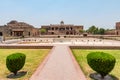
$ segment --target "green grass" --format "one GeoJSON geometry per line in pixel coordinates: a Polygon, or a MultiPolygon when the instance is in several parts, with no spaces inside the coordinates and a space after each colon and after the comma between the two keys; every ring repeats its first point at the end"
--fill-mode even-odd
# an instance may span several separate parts
{"type": "Polygon", "coordinates": [[[119,80],[120,78],[120,50],[92,50],[78,49],[72,49],[72,51],[75,57],[78,62],[78,63],[83,71],[87,78],[87,80],[91,80],[89,77],[90,73],[94,73],[94,72],[89,66],[87,63],[87,59],[86,58],[87,54],[90,54],[88,53],[93,52],[100,51],[108,53],[112,55],[116,58],[116,63],[114,69],[109,73],[112,75],[118,78],[119,80]]]}
{"type": "MultiPolygon", "coordinates": [[[[43,60],[48,53],[49,53],[50,49],[0,49],[0,80],[2,79],[3,80],[7,80],[9,79],[5,77],[8,76],[10,73],[8,69],[6,67],[6,57],[11,54],[14,53],[19,52],[20,53],[24,53],[26,56],[26,62],[24,66],[21,71],[27,71],[27,73],[24,77],[23,75],[21,78],[12,79],[15,80],[28,80],[30,77],[32,75],[39,65],[43,60]]],[[[10,80],[12,80],[11,78],[10,80]]]]}

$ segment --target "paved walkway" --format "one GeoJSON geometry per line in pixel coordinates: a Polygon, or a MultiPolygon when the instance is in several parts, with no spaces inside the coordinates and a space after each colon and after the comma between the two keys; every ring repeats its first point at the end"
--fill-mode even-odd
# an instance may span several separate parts
{"type": "Polygon", "coordinates": [[[37,70],[30,79],[31,80],[86,80],[86,79],[82,72],[79,68],[75,68],[78,66],[74,63],[74,60],[72,60],[72,56],[70,54],[67,46],[65,45],[57,45],[52,52],[49,57],[47,61],[41,70],[37,70]]]}

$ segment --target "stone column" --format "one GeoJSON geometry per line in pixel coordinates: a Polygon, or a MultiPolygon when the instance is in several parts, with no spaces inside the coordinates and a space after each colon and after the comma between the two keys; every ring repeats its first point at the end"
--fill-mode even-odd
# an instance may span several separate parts
{"type": "Polygon", "coordinates": [[[14,36],[14,31],[12,31],[12,36],[14,36]]]}

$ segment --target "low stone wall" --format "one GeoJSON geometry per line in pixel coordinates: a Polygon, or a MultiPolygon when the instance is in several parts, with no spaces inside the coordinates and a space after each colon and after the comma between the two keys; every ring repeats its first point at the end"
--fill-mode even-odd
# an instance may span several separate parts
{"type": "Polygon", "coordinates": [[[120,46],[70,46],[71,49],[113,49],[111,50],[116,49],[116,50],[120,49],[120,46]]]}
{"type": "MultiPolygon", "coordinates": [[[[52,49],[54,47],[52,46],[47,46],[43,45],[45,46],[33,45],[0,45],[0,49],[52,49]]],[[[120,49],[120,46],[68,46],[72,49],[113,49],[111,50],[116,49],[120,49]]]]}
{"type": "Polygon", "coordinates": [[[0,49],[52,49],[54,47],[52,46],[43,46],[31,45],[17,45],[19,46],[15,45],[5,45],[7,46],[3,45],[5,46],[0,46],[0,49]]]}
{"type": "MultiPolygon", "coordinates": [[[[82,35],[41,35],[38,37],[43,38],[58,38],[62,37],[67,38],[84,38],[84,36],[82,35]]],[[[120,37],[120,35],[89,35],[88,33],[87,38],[98,38],[111,37],[120,37]]]]}

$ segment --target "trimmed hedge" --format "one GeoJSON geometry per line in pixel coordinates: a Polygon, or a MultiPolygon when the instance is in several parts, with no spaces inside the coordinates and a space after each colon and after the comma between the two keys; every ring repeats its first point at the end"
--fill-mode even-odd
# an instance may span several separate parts
{"type": "Polygon", "coordinates": [[[8,69],[8,70],[12,72],[16,75],[19,70],[23,68],[21,67],[23,67],[25,63],[26,55],[25,55],[21,53],[16,53],[12,54],[8,56],[7,55],[6,61],[6,65],[8,69]]]}
{"type": "Polygon", "coordinates": [[[101,75],[103,79],[105,75],[106,76],[111,70],[112,72],[113,67],[114,68],[116,60],[115,57],[107,53],[101,52],[92,52],[88,54],[87,57],[87,61],[90,67],[98,73],[101,74],[101,75]]]}

